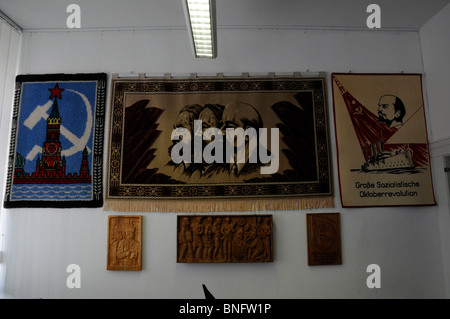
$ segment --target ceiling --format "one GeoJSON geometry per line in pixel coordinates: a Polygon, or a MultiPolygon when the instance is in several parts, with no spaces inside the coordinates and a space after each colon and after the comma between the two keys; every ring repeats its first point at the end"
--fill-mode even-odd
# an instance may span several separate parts
{"type": "MultiPolygon", "coordinates": [[[[372,3],[378,4],[381,9],[381,23],[382,29],[406,30],[417,30],[439,11],[450,2],[450,0],[271,0],[216,0],[217,22],[218,29],[223,28],[332,28],[354,29],[367,28],[366,19],[371,14],[366,12],[367,6],[372,3]]],[[[78,4],[81,9],[81,27],[87,29],[118,29],[141,28],[158,29],[185,28],[185,22],[181,0],[0,0],[0,10],[26,31],[49,29],[63,30],[67,29],[66,24],[67,17],[71,14],[66,12],[67,6],[72,3],[78,4]]]]}

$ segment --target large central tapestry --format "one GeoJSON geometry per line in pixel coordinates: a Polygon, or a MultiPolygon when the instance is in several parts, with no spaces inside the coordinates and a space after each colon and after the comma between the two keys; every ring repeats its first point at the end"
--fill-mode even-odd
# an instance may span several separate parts
{"type": "Polygon", "coordinates": [[[329,153],[327,108],[324,78],[275,78],[218,78],[173,79],[112,79],[112,90],[106,208],[122,211],[221,211],[316,208],[333,206],[331,173],[329,153]]]}

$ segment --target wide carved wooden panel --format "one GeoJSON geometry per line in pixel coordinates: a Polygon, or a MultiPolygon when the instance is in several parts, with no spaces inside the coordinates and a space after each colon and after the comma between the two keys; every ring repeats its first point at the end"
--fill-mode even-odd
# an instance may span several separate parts
{"type": "Polygon", "coordinates": [[[179,215],[177,222],[177,263],[244,263],[273,262],[273,219],[271,215],[179,215]]]}
{"type": "Polygon", "coordinates": [[[107,270],[123,270],[138,271],[142,269],[142,216],[108,216],[108,243],[107,266],[107,270]]]}
{"type": "Polygon", "coordinates": [[[335,265],[342,264],[341,240],[340,227],[340,213],[320,213],[318,214],[306,214],[307,218],[308,257],[308,265],[312,266],[317,265],[335,265]]]}

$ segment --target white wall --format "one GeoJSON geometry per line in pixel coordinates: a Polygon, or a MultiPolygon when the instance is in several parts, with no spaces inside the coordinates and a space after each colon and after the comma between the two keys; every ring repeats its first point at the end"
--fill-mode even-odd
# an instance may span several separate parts
{"type": "Polygon", "coordinates": [[[330,74],[334,72],[398,72],[423,73],[420,38],[418,32],[365,32],[282,30],[241,30],[219,29],[219,57],[214,60],[196,60],[192,57],[186,34],[183,30],[120,32],[93,32],[25,33],[21,73],[83,72],[134,73],[180,73],[324,71],[328,72],[328,97],[336,208],[305,211],[274,211],[274,241],[275,262],[267,264],[176,264],[176,213],[144,213],[143,271],[139,272],[106,272],[107,216],[116,212],[106,212],[101,209],[17,209],[4,211],[7,221],[5,262],[7,267],[5,297],[39,298],[205,298],[200,284],[205,283],[216,298],[445,298],[444,278],[437,211],[436,207],[344,209],[340,205],[337,177],[330,74]],[[310,212],[341,212],[343,265],[312,267],[307,266],[306,230],[305,215],[310,212]],[[81,266],[81,289],[66,288],[66,266],[73,263],[81,266]],[[368,289],[366,267],[373,262],[381,266],[381,289],[368,289]]]}
{"type": "Polygon", "coordinates": [[[429,105],[432,111],[430,119],[432,134],[432,141],[436,141],[448,138],[450,138],[450,130],[448,121],[448,117],[450,106],[450,87],[448,79],[446,75],[450,73],[450,64],[449,60],[450,52],[450,3],[439,12],[420,29],[420,36],[427,87],[429,105]]]}
{"type": "MultiPolygon", "coordinates": [[[[9,134],[9,130],[11,122],[11,106],[13,101],[15,76],[17,72],[20,52],[21,34],[7,23],[0,19],[0,145],[2,145],[2,155],[7,149],[9,134]]],[[[0,297],[3,290],[6,266],[2,261],[2,253],[4,250],[4,237],[0,235],[0,297]]],[[[0,156],[0,190],[3,195],[4,186],[3,182],[6,177],[6,166],[7,160],[6,156],[0,156]]],[[[4,234],[5,219],[0,211],[0,234],[4,234]]]]}
{"type": "Polygon", "coordinates": [[[450,52],[450,43],[449,39],[450,23],[450,3],[431,19],[421,28],[420,33],[421,45],[423,57],[424,71],[424,77],[427,83],[427,89],[430,114],[429,122],[431,129],[431,148],[433,171],[436,194],[436,199],[439,203],[438,210],[438,217],[442,248],[444,274],[445,274],[445,285],[448,297],[450,294],[450,253],[450,232],[449,228],[450,222],[450,194],[448,180],[444,173],[445,161],[444,156],[450,156],[450,130],[449,126],[450,112],[450,86],[446,75],[450,73],[450,64],[449,60],[450,52]]]}

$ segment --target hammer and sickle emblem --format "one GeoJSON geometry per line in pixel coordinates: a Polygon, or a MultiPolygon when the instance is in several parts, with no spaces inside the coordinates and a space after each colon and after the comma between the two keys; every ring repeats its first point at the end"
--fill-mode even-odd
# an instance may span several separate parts
{"type": "MultiPolygon", "coordinates": [[[[60,129],[60,133],[69,140],[73,145],[69,148],[61,151],[61,155],[66,157],[83,150],[85,146],[86,146],[91,134],[93,123],[92,107],[87,97],[82,93],[72,90],[65,90],[70,91],[79,95],[85,104],[87,113],[87,119],[85,129],[83,134],[80,138],[73,133],[61,124],[60,129]]],[[[32,130],[39,121],[43,119],[46,121],[49,115],[47,113],[53,104],[53,100],[50,100],[42,106],[38,105],[24,122],[24,124],[28,129],[32,130]]],[[[33,161],[37,154],[42,152],[42,146],[35,145],[27,155],[26,160],[33,161]]],[[[88,152],[92,152],[91,151],[88,147],[88,152]]]]}
{"type": "Polygon", "coordinates": [[[353,115],[362,115],[362,110],[360,106],[359,106],[355,108],[354,111],[353,115]]]}

